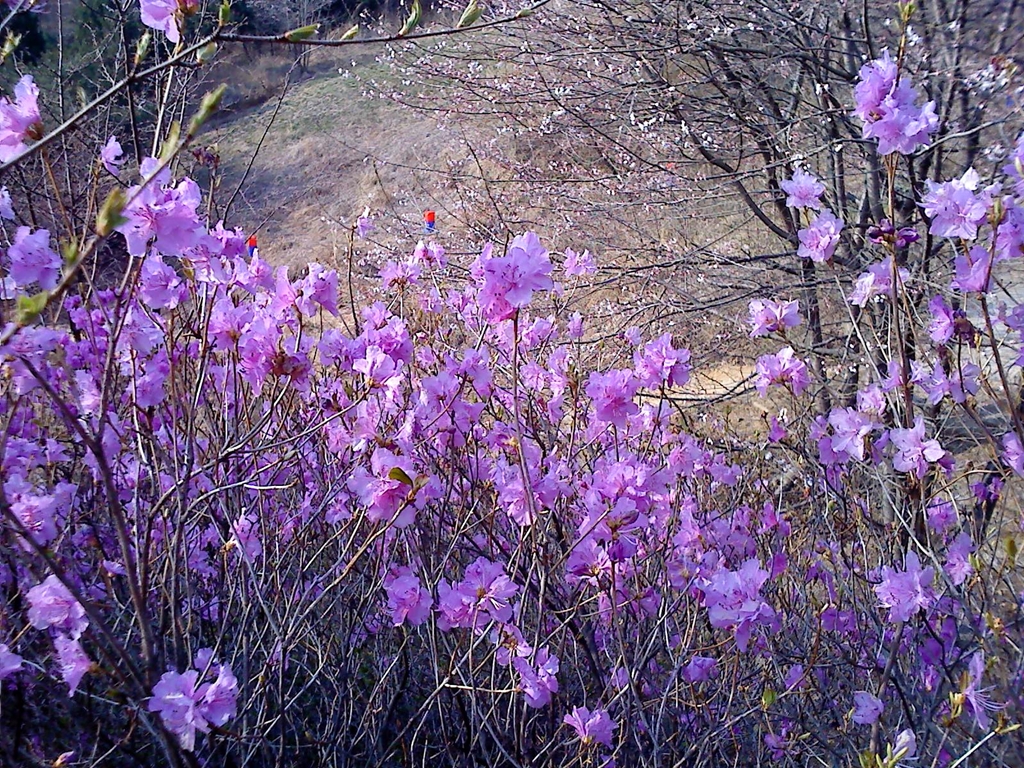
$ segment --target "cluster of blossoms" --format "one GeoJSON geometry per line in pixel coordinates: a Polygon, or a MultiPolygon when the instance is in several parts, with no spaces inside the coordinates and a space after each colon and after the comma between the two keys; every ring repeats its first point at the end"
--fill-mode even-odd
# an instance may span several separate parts
{"type": "MultiPolygon", "coordinates": [[[[994,658],[1019,680],[1021,660],[979,577],[979,555],[992,547],[959,510],[996,505],[1012,472],[1024,477],[1024,447],[1014,430],[997,437],[1003,463],[966,486],[953,477],[956,459],[922,407],[970,406],[985,381],[977,353],[979,332],[962,306],[936,295],[927,305],[914,358],[864,362],[867,375],[798,434],[773,422],[767,440],[694,425],[673,399],[691,376],[691,355],[671,335],[630,330],[613,343],[560,309],[561,286],[596,273],[596,258],[586,251],[555,257],[532,231],[500,250],[487,243],[460,280],[441,245],[430,240],[382,264],[376,298],[346,317],[337,273],[314,262],[298,277],[246,253],[244,232],[205,220],[199,187],[153,158],[127,168],[116,136],[99,149],[98,163],[122,182],[137,172],[117,229],[138,269],[121,289],[69,291],[57,322],[11,320],[0,351],[5,425],[0,570],[0,694],[49,695],[53,686],[91,707],[137,760],[160,760],[145,734],[159,732],[179,764],[285,759],[342,740],[353,755],[405,750],[407,730],[444,744],[463,718],[504,751],[528,742],[553,761],[634,762],[662,745],[718,749],[725,721],[737,762],[808,758],[815,739],[841,755],[860,755],[877,728],[892,766],[925,752],[939,764],[949,742],[965,753],[1019,707],[1011,686],[996,684],[994,658]],[[898,527],[876,517],[872,470],[917,498],[922,524],[912,545],[894,546],[898,527]],[[840,702],[850,714],[817,732],[804,720],[818,701],[840,702]],[[774,482],[779,463],[796,453],[802,465],[796,488],[774,482]]],[[[1009,195],[972,174],[928,188],[922,207],[934,235],[959,241],[952,286],[961,297],[989,290],[992,263],[1021,256],[1021,141],[1009,169],[1009,195]]],[[[911,151],[934,132],[933,117],[887,56],[865,67],[856,95],[868,135],[890,151],[911,151]]],[[[777,387],[797,398],[821,385],[799,352],[800,304],[759,297],[748,306],[752,338],[783,338],[786,346],[757,360],[754,387],[764,396],[777,387]]],[[[897,310],[919,278],[903,258],[917,231],[882,221],[868,236],[886,254],[855,280],[847,300],[870,317],[897,310]]],[[[66,268],[47,229],[16,226],[1,258],[4,306],[60,284],[66,268]]],[[[781,185],[791,207],[819,212],[799,236],[799,257],[832,262],[844,226],[822,203],[825,184],[801,169],[781,185]]],[[[16,155],[38,131],[32,83],[0,106],[1,145],[16,155]]],[[[177,43],[192,2],[143,2],[143,21],[177,43]]],[[[1009,344],[1024,334],[1024,305],[998,312],[1009,344]]],[[[0,192],[0,217],[19,221],[9,197],[0,192]]],[[[360,238],[374,230],[368,210],[353,226],[360,238]]]]}
{"type": "Polygon", "coordinates": [[[237,709],[238,683],[228,664],[213,665],[213,650],[201,649],[196,653],[195,668],[180,674],[172,671],[164,673],[153,689],[153,695],[147,705],[149,711],[159,714],[163,723],[178,739],[183,749],[191,752],[195,747],[196,731],[208,733],[211,726],[222,726],[235,717],[237,709]],[[213,674],[214,665],[217,670],[213,681],[200,683],[203,678],[213,674]]]}
{"type": "Polygon", "coordinates": [[[934,102],[930,101],[921,106],[917,105],[919,94],[907,78],[900,75],[898,65],[886,50],[880,58],[866,64],[861,68],[859,81],[853,92],[856,104],[853,114],[863,121],[863,138],[877,140],[879,154],[888,155],[892,153],[911,154],[919,147],[927,145],[932,134],[938,129],[939,121],[934,109],[934,102]]]}

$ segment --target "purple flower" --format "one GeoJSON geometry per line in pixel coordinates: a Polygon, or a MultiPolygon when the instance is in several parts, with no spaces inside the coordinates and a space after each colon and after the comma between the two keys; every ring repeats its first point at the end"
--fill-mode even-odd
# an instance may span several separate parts
{"type": "Polygon", "coordinates": [[[915,420],[913,427],[906,429],[896,428],[889,430],[889,437],[896,450],[893,460],[893,467],[899,471],[913,473],[921,480],[927,472],[930,464],[937,462],[944,458],[946,453],[936,439],[925,439],[925,425],[922,417],[918,416],[915,420]]]}
{"type": "Polygon", "coordinates": [[[560,663],[557,657],[551,655],[546,647],[539,649],[535,655],[533,666],[526,658],[518,657],[512,660],[512,665],[519,675],[519,688],[523,693],[527,705],[533,708],[540,708],[550,703],[552,694],[559,690],[559,685],[557,679],[560,663]]]}
{"type": "Polygon", "coordinates": [[[89,622],[84,609],[59,579],[54,575],[50,575],[46,580],[29,590],[27,596],[29,604],[28,619],[32,626],[40,630],[50,628],[69,633],[73,639],[78,639],[88,626],[89,622]]]}
{"type": "Polygon", "coordinates": [[[979,226],[984,223],[991,202],[992,188],[987,188],[980,194],[974,194],[980,183],[980,177],[972,167],[964,173],[961,178],[941,183],[927,181],[928,191],[923,198],[922,205],[925,212],[931,220],[930,233],[937,236],[972,240],[976,238],[979,226]]]}
{"type": "Polygon", "coordinates": [[[898,760],[897,768],[902,765],[902,760],[909,760],[915,757],[916,753],[916,737],[914,733],[911,729],[905,729],[898,734],[894,743],[891,748],[893,756],[898,760]]]}
{"type": "Polygon", "coordinates": [[[144,259],[140,272],[139,283],[139,298],[146,306],[157,310],[166,308],[173,309],[186,298],[187,292],[182,280],[178,276],[174,269],[165,263],[159,254],[151,254],[144,259]]]}
{"type": "Polygon", "coordinates": [[[951,284],[951,288],[965,292],[974,292],[983,293],[988,292],[992,268],[992,256],[988,249],[978,246],[974,246],[965,254],[958,254],[954,260],[955,275],[951,284]]]}
{"type": "Polygon", "coordinates": [[[945,344],[953,337],[954,329],[954,314],[942,295],[936,295],[928,304],[932,317],[927,329],[930,337],[935,344],[945,344]]]}
{"type": "Polygon", "coordinates": [[[976,550],[970,535],[966,531],[962,531],[948,547],[944,569],[954,585],[962,585],[967,578],[973,571],[969,558],[970,554],[976,550]]]}
{"type": "Polygon", "coordinates": [[[896,83],[898,75],[897,63],[892,60],[888,50],[884,50],[881,58],[871,61],[861,67],[859,74],[859,81],[854,89],[855,107],[853,114],[865,122],[876,118],[881,111],[883,101],[896,83]]]}
{"type": "Polygon", "coordinates": [[[218,727],[222,726],[235,717],[237,710],[238,685],[237,680],[228,664],[222,664],[219,668],[217,677],[212,684],[200,688],[202,695],[199,705],[199,713],[208,723],[218,727]]]}
{"type": "Polygon", "coordinates": [[[882,713],[884,708],[883,702],[867,691],[856,691],[854,694],[854,712],[852,718],[853,722],[858,724],[867,725],[874,724],[882,713]]]}
{"type": "Polygon", "coordinates": [[[993,702],[987,693],[991,688],[980,688],[985,669],[984,654],[980,649],[973,655],[969,664],[969,673],[961,693],[965,703],[974,717],[977,727],[982,730],[988,730],[992,721],[987,712],[1000,709],[1001,706],[993,702]]]}
{"type": "Polygon", "coordinates": [[[606,710],[598,709],[591,711],[585,707],[574,707],[571,713],[564,717],[563,722],[574,729],[584,745],[599,743],[611,748],[613,744],[613,733],[617,726],[606,710]]]}
{"type": "Polygon", "coordinates": [[[586,394],[593,401],[596,417],[600,421],[610,423],[621,429],[625,427],[628,417],[639,412],[639,406],[633,401],[640,384],[629,370],[620,369],[604,373],[594,372],[590,375],[585,390],[586,394]]]}
{"type": "Polygon", "coordinates": [[[495,322],[511,318],[515,311],[528,305],[535,291],[551,290],[555,285],[550,277],[552,265],[547,252],[534,232],[528,232],[515,238],[510,244],[506,257],[492,257],[489,243],[473,267],[473,272],[480,284],[478,302],[486,319],[495,322]]]}
{"type": "Polygon", "coordinates": [[[853,458],[859,461],[863,461],[865,457],[865,441],[876,425],[875,421],[870,415],[851,408],[837,408],[832,410],[829,416],[829,423],[833,429],[833,434],[830,439],[830,447],[834,454],[848,459],[853,458]]]}
{"type": "Polygon", "coordinates": [[[778,302],[771,300],[753,299],[749,304],[749,321],[752,327],[751,337],[765,336],[775,332],[798,326],[802,321],[799,312],[799,305],[798,301],[778,302]]]}
{"type": "Polygon", "coordinates": [[[387,604],[394,626],[399,626],[407,621],[411,626],[417,626],[425,622],[429,616],[432,605],[432,599],[429,591],[423,588],[418,577],[406,566],[389,573],[383,584],[388,598],[387,604]]]}
{"type": "Polygon", "coordinates": [[[666,333],[650,342],[642,349],[634,351],[635,376],[641,386],[652,388],[665,384],[673,387],[685,385],[689,379],[691,368],[689,364],[690,354],[689,350],[683,349],[678,350],[673,347],[671,334],[666,333]]]}
{"type": "Polygon", "coordinates": [[[441,615],[438,624],[444,630],[458,627],[475,628],[490,621],[507,623],[512,619],[513,611],[510,601],[520,588],[510,580],[501,564],[480,557],[466,569],[464,580],[453,587],[443,580],[438,584],[439,608],[441,615]]]}
{"type": "Polygon", "coordinates": [[[370,215],[370,208],[366,207],[362,215],[357,220],[355,232],[357,237],[362,240],[366,239],[370,233],[374,231],[375,225],[373,220],[370,215]]]}
{"type": "Polygon", "coordinates": [[[787,194],[786,205],[792,208],[808,208],[816,210],[821,210],[820,198],[825,189],[824,185],[814,176],[799,168],[794,171],[792,179],[780,182],[781,189],[787,194]]]}
{"type": "Polygon", "coordinates": [[[698,656],[694,656],[683,669],[681,674],[684,680],[692,684],[696,684],[706,682],[714,677],[718,671],[717,659],[710,657],[698,656]]]}
{"type": "Polygon", "coordinates": [[[896,623],[908,621],[922,608],[927,609],[934,603],[935,597],[931,586],[934,579],[934,571],[932,567],[922,568],[918,555],[914,552],[908,552],[905,559],[905,570],[897,571],[887,566],[881,569],[881,582],[873,587],[882,607],[889,608],[889,622],[896,623]]]}
{"type": "Polygon", "coordinates": [[[181,40],[180,22],[183,15],[194,12],[198,5],[198,0],[140,0],[142,22],[148,27],[164,33],[170,42],[177,43],[181,40]]]}
{"type": "Polygon", "coordinates": [[[2,186],[0,189],[0,217],[9,220],[14,220],[15,216],[10,193],[6,186],[2,186]]]}
{"type": "Polygon", "coordinates": [[[32,232],[29,227],[21,226],[16,230],[14,242],[7,251],[11,263],[10,276],[21,288],[36,282],[42,290],[51,290],[57,285],[61,272],[61,257],[50,248],[50,234],[48,230],[42,229],[32,232]]]}
{"type": "Polygon", "coordinates": [[[146,256],[151,243],[162,254],[178,256],[210,239],[206,229],[199,220],[197,210],[201,200],[200,190],[193,180],[184,179],[172,187],[170,173],[166,168],[157,172],[159,161],[149,157],[140,166],[140,175],[149,181],[144,187],[140,185],[130,188],[127,193],[129,201],[122,213],[126,220],[116,229],[125,235],[130,253],[135,256],[146,256]]]}
{"type": "Polygon", "coordinates": [[[69,696],[73,696],[82,679],[91,666],[91,662],[77,639],[73,639],[62,634],[58,634],[54,639],[62,678],[69,687],[69,696]]]}
{"type": "Polygon", "coordinates": [[[753,628],[759,625],[772,625],[776,619],[775,611],[761,598],[759,592],[769,577],[768,571],[764,570],[756,559],[749,559],[736,572],[722,568],[705,580],[702,589],[710,623],[715,628],[733,629],[739,650],[746,651],[753,628]]]}
{"type": "Polygon", "coordinates": [[[808,227],[799,231],[798,236],[800,244],[797,253],[800,258],[808,258],[815,262],[828,262],[832,259],[844,225],[830,210],[824,210],[814,219],[808,227]]]}
{"type": "Polygon", "coordinates": [[[927,521],[930,528],[937,533],[942,534],[957,523],[957,514],[956,509],[950,501],[939,498],[931,500],[926,510],[927,516],[927,521]]]}
{"type": "MultiPolygon", "coordinates": [[[[861,274],[857,279],[848,300],[851,305],[864,307],[871,301],[879,297],[894,295],[892,267],[892,257],[890,256],[881,262],[870,266],[867,271],[861,274]]],[[[898,280],[900,286],[905,285],[910,278],[909,271],[901,266],[898,270],[898,280]]]]}
{"type": "Polygon", "coordinates": [[[12,652],[6,644],[0,643],[0,681],[20,670],[22,667],[23,661],[22,657],[17,654],[12,652]]]}
{"type": "MultiPolygon", "coordinates": [[[[195,747],[196,732],[209,732],[211,725],[221,727],[236,715],[237,706],[238,684],[229,665],[225,664],[219,667],[218,675],[214,682],[199,684],[202,673],[193,669],[180,674],[172,671],[165,672],[153,689],[153,695],[147,705],[148,711],[159,713],[164,726],[177,737],[184,751],[192,751],[195,747]]],[[[210,665],[209,651],[196,653],[197,664],[205,668],[210,665]]]]}
{"type": "Polygon", "coordinates": [[[765,395],[769,386],[776,385],[787,385],[791,387],[794,395],[799,396],[811,382],[805,363],[797,357],[791,347],[785,347],[774,355],[763,356],[758,359],[756,365],[757,376],[754,383],[755,388],[761,396],[765,395]]]}
{"type": "Polygon", "coordinates": [[[595,274],[597,270],[597,266],[594,257],[590,254],[589,250],[584,250],[583,254],[577,254],[573,249],[566,249],[565,254],[565,259],[563,267],[566,275],[575,277],[595,274]]]}
{"type": "Polygon", "coordinates": [[[916,104],[918,93],[905,78],[900,78],[897,66],[886,49],[881,58],[865,64],[860,71],[860,80],[854,90],[855,106],[853,113],[864,122],[862,134],[865,139],[878,139],[878,153],[885,155],[895,152],[910,154],[919,146],[928,144],[931,135],[938,127],[938,118],[934,111],[934,102],[928,102],[919,108],[916,104]]]}
{"type": "Polygon", "coordinates": [[[1009,432],[1003,435],[1003,459],[1018,476],[1024,477],[1024,448],[1019,437],[1013,432],[1009,432]]]}
{"type": "Polygon", "coordinates": [[[1003,168],[1003,172],[1013,180],[1016,194],[1024,198],[1024,131],[1017,138],[1014,148],[1011,152],[1009,157],[1009,161],[1003,168]]]}
{"type": "Polygon", "coordinates": [[[105,169],[111,174],[115,176],[119,173],[119,166],[125,161],[122,159],[123,149],[115,136],[111,136],[100,152],[100,159],[105,169]]]}
{"type": "Polygon", "coordinates": [[[31,76],[25,75],[17,83],[14,90],[15,101],[11,102],[7,96],[0,97],[0,162],[7,162],[26,149],[26,139],[33,140],[41,138],[42,126],[38,102],[39,90],[31,76]]]}
{"type": "Polygon", "coordinates": [[[208,732],[209,725],[198,709],[198,701],[201,695],[197,688],[199,672],[194,669],[181,674],[171,671],[164,673],[153,689],[153,695],[146,708],[151,712],[159,713],[164,726],[177,737],[182,748],[187,751],[194,751],[196,731],[208,732]]]}

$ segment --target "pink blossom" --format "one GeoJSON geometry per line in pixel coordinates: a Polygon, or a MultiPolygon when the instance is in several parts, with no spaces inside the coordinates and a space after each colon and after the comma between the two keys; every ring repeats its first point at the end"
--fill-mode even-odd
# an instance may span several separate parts
{"type": "Polygon", "coordinates": [[[597,270],[597,266],[594,257],[590,254],[589,250],[584,250],[582,254],[577,254],[573,249],[566,249],[565,253],[564,270],[566,275],[575,277],[595,274],[597,270]]]}
{"type": "Polygon", "coordinates": [[[418,577],[406,566],[389,573],[383,584],[388,597],[387,607],[391,614],[393,625],[399,626],[407,621],[411,626],[417,626],[425,622],[429,616],[432,605],[432,599],[429,591],[423,588],[418,577]]]}
{"type": "Polygon", "coordinates": [[[613,370],[606,373],[593,372],[590,376],[585,389],[586,394],[593,401],[596,417],[600,421],[610,423],[621,429],[625,427],[628,417],[639,412],[639,407],[633,400],[639,388],[639,383],[630,370],[613,370]]]}
{"type": "Polygon", "coordinates": [[[100,159],[105,169],[111,174],[115,176],[119,173],[119,167],[124,161],[122,157],[123,150],[118,140],[112,134],[100,152],[100,159]]]}
{"type": "Polygon", "coordinates": [[[29,590],[27,596],[29,604],[28,619],[32,626],[40,630],[50,628],[69,633],[73,639],[78,639],[88,626],[89,622],[84,609],[59,579],[54,575],[50,575],[46,580],[29,590]]]}
{"type": "Polygon", "coordinates": [[[703,582],[702,590],[710,624],[715,628],[733,629],[739,650],[746,651],[752,631],[758,626],[774,624],[777,614],[760,596],[759,591],[769,578],[769,574],[756,559],[749,559],[736,572],[721,568],[703,582]]]}
{"type": "Polygon", "coordinates": [[[873,724],[878,720],[884,709],[884,705],[882,701],[867,691],[856,691],[854,694],[854,712],[852,718],[853,722],[858,724],[867,725],[873,724]]]}
{"type": "Polygon", "coordinates": [[[23,660],[21,656],[11,651],[7,644],[0,643],[0,681],[20,670],[23,664],[23,660]]]}
{"type": "Polygon", "coordinates": [[[88,672],[91,666],[91,661],[85,653],[77,639],[73,639],[62,634],[58,634],[54,639],[62,678],[69,687],[69,696],[73,696],[84,675],[88,672]]]}
{"type": "Polygon", "coordinates": [[[473,271],[481,285],[478,300],[485,318],[493,323],[510,318],[517,310],[530,304],[534,291],[550,290],[555,286],[550,276],[552,265],[547,252],[534,232],[528,232],[517,237],[509,244],[507,255],[500,257],[492,257],[490,244],[486,247],[474,266],[473,271]]]}
{"type": "Polygon", "coordinates": [[[792,208],[808,208],[816,210],[821,210],[820,198],[825,189],[824,185],[814,176],[797,167],[790,180],[785,180],[780,183],[781,190],[787,194],[786,205],[792,208]]]}
{"type": "Polygon", "coordinates": [[[596,709],[592,711],[585,707],[574,707],[571,713],[563,717],[563,722],[573,728],[584,745],[589,745],[596,742],[608,747],[613,746],[613,733],[617,726],[605,709],[596,709]]]}
{"type": "Polygon", "coordinates": [[[905,567],[903,571],[898,571],[887,566],[882,568],[880,583],[875,585],[874,590],[882,606],[889,609],[889,622],[896,623],[908,621],[920,610],[929,608],[936,600],[931,586],[934,579],[934,569],[930,566],[922,569],[919,557],[915,552],[908,552],[905,559],[905,567]]]}
{"type": "Polygon", "coordinates": [[[843,228],[843,222],[839,219],[829,210],[824,210],[812,221],[810,225],[798,232],[799,245],[797,255],[801,258],[807,258],[819,263],[831,261],[840,238],[840,234],[843,228]]]}
{"type": "Polygon", "coordinates": [[[14,241],[8,250],[8,257],[11,263],[10,275],[21,288],[36,282],[42,290],[52,290],[57,284],[61,274],[62,258],[50,248],[50,234],[48,230],[42,229],[32,232],[29,227],[23,226],[16,230],[14,241]]]}
{"type": "Polygon", "coordinates": [[[753,299],[749,304],[749,321],[752,327],[750,337],[764,336],[777,331],[782,332],[786,329],[798,326],[802,320],[799,313],[799,303],[795,301],[781,302],[765,299],[753,299]]]}
{"type": "Polygon", "coordinates": [[[39,139],[42,135],[42,125],[38,102],[39,90],[30,75],[24,75],[13,89],[15,98],[13,102],[6,96],[0,98],[0,162],[8,162],[27,148],[25,141],[39,139]]]}
{"type": "Polygon", "coordinates": [[[183,15],[194,12],[198,5],[198,0],[140,0],[142,23],[149,27],[164,33],[169,41],[176,44],[180,42],[181,38],[180,22],[183,15]]]}
{"type": "Polygon", "coordinates": [[[988,209],[991,204],[993,188],[986,188],[980,194],[976,194],[980,184],[979,174],[971,167],[959,179],[938,183],[927,180],[928,191],[923,198],[922,207],[931,220],[929,231],[936,236],[973,240],[977,237],[978,229],[985,221],[988,209]]]}
{"type": "Polygon", "coordinates": [[[928,470],[929,464],[938,462],[944,458],[946,453],[936,439],[925,439],[925,425],[922,417],[918,416],[915,420],[913,427],[904,429],[896,428],[889,430],[889,439],[896,449],[893,459],[894,468],[902,472],[914,473],[921,480],[928,470]]]}
{"type": "Polygon", "coordinates": [[[756,376],[754,385],[759,394],[764,396],[769,386],[776,385],[790,386],[794,394],[798,396],[810,385],[810,378],[805,363],[796,357],[792,347],[785,347],[774,355],[763,356],[758,359],[756,365],[756,376]]]}

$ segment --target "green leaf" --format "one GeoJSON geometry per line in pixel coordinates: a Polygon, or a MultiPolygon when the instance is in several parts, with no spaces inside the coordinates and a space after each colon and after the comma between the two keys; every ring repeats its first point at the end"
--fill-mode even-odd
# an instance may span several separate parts
{"type": "Polygon", "coordinates": [[[127,201],[124,191],[120,188],[115,188],[109,194],[103,204],[97,217],[96,232],[100,237],[105,237],[111,234],[115,228],[128,220],[122,214],[127,201]]]}
{"type": "Polygon", "coordinates": [[[181,127],[178,121],[172,122],[161,148],[159,159],[161,165],[168,163],[174,156],[179,149],[181,131],[181,127]]]}
{"type": "Polygon", "coordinates": [[[308,39],[318,33],[321,24],[317,23],[308,25],[288,31],[284,35],[285,42],[296,43],[308,39]]]}
{"type": "Polygon", "coordinates": [[[397,35],[399,37],[405,36],[414,30],[419,23],[421,18],[422,12],[421,6],[419,0],[413,0],[411,11],[403,26],[397,35]]]}
{"type": "Polygon", "coordinates": [[[196,56],[197,62],[200,64],[204,64],[211,60],[218,50],[218,46],[215,42],[211,42],[197,51],[196,56]]]}
{"type": "Polygon", "coordinates": [[[478,5],[477,0],[470,0],[469,4],[465,8],[456,26],[457,29],[469,27],[479,19],[482,13],[482,8],[478,5]]]}
{"type": "Polygon", "coordinates": [[[397,481],[414,488],[414,481],[404,470],[399,467],[393,467],[388,474],[389,479],[397,481]]]}
{"type": "Polygon", "coordinates": [[[134,58],[134,64],[136,67],[140,64],[147,54],[152,40],[152,36],[150,31],[146,31],[144,35],[139,40],[136,46],[136,50],[134,58]]]}
{"type": "Polygon", "coordinates": [[[199,110],[189,124],[188,134],[191,138],[197,135],[203,125],[218,108],[227,87],[225,83],[222,83],[213,91],[206,93],[203,98],[199,110]]]}
{"type": "Polygon", "coordinates": [[[45,308],[50,294],[48,291],[43,291],[32,296],[28,296],[22,295],[17,297],[16,306],[16,320],[19,325],[27,325],[35,321],[45,308]]]}
{"type": "Polygon", "coordinates": [[[767,688],[763,691],[762,698],[762,708],[767,709],[777,701],[778,695],[772,688],[767,688]]]}

